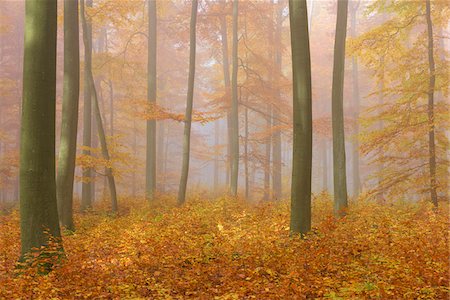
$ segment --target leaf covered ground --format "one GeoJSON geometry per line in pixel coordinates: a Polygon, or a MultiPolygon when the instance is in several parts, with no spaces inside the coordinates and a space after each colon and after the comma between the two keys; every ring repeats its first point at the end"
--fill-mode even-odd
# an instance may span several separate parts
{"type": "Polygon", "coordinates": [[[163,204],[146,207],[136,200],[123,200],[121,204],[124,209],[118,217],[109,215],[100,209],[76,217],[77,232],[71,233],[65,232],[63,240],[67,256],[65,262],[47,275],[37,275],[34,269],[18,271],[15,267],[20,247],[18,212],[0,216],[0,299],[244,299],[426,299],[449,299],[449,223],[448,206],[443,207],[436,213],[425,203],[414,204],[402,203],[383,205],[365,201],[353,202],[347,216],[339,221],[333,220],[331,201],[327,196],[321,196],[313,202],[314,231],[305,239],[289,238],[289,202],[249,204],[231,199],[201,200],[199,196],[189,200],[187,205],[181,208],[170,205],[171,199],[165,199],[163,204]]]}

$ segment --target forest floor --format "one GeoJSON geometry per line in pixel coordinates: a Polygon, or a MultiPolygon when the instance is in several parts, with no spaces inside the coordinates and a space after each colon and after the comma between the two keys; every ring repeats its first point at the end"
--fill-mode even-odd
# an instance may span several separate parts
{"type": "Polygon", "coordinates": [[[122,210],[119,216],[111,216],[99,208],[87,214],[75,214],[76,232],[64,232],[63,241],[67,259],[47,275],[37,275],[34,269],[18,272],[15,266],[20,248],[18,211],[0,217],[0,299],[258,299],[303,299],[307,298],[350,299],[449,299],[449,207],[444,203],[437,213],[426,203],[399,203],[382,205],[362,200],[352,203],[348,215],[339,221],[333,220],[331,200],[324,194],[314,200],[313,217],[314,229],[307,239],[289,238],[289,202],[250,204],[226,198],[202,201],[199,197],[192,197],[184,207],[174,207],[170,196],[150,208],[142,204],[143,200],[121,200],[122,210]]]}

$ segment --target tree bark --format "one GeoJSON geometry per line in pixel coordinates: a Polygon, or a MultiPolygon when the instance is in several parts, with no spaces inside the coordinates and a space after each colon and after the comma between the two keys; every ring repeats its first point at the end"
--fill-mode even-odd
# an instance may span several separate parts
{"type": "Polygon", "coordinates": [[[20,146],[20,202],[21,224],[21,258],[34,249],[48,244],[50,236],[60,239],[60,229],[58,219],[55,172],[55,152],[56,70],[57,16],[57,1],[41,1],[27,0],[25,18],[25,42],[23,68],[23,93],[20,146]]]}
{"type": "MultiPolygon", "coordinates": [[[[149,20],[148,33],[148,66],[147,99],[150,105],[156,105],[157,87],[156,61],[157,59],[157,15],[156,0],[148,0],[148,16],[149,20]]],[[[146,153],[146,198],[150,201],[154,200],[156,188],[156,120],[147,120],[146,153]]]]}
{"type": "MultiPolygon", "coordinates": [[[[87,74],[91,69],[92,65],[92,27],[90,19],[85,16],[85,0],[80,0],[80,14],[82,18],[86,18],[86,26],[83,26],[83,36],[86,35],[86,41],[84,45],[84,93],[83,100],[84,98],[83,117],[83,146],[90,148],[92,140],[92,128],[91,124],[92,116],[92,110],[91,93],[89,81],[87,74]]],[[[91,168],[83,168],[82,173],[83,179],[82,188],[81,211],[84,211],[92,206],[92,172],[91,168]]],[[[88,149],[83,149],[82,153],[87,156],[91,155],[91,151],[88,149]]],[[[92,0],[86,0],[86,6],[92,6],[92,0]]]]}
{"type": "Polygon", "coordinates": [[[74,230],[73,215],[73,193],[77,138],[78,113],[79,99],[79,39],[78,6],[78,0],[64,0],[64,78],[63,95],[61,133],[59,152],[57,182],[56,181],[59,218],[61,225],[70,230],[74,230]]]}
{"type": "Polygon", "coordinates": [[[296,234],[305,235],[311,228],[311,178],[312,156],[312,102],[310,48],[309,42],[307,4],[305,0],[290,0],[289,3],[292,55],[293,83],[293,151],[292,172],[291,195],[291,213],[290,228],[291,234],[296,234]]]}
{"type": "Polygon", "coordinates": [[[184,204],[186,196],[186,192],[189,168],[190,152],[190,141],[192,117],[194,89],[195,71],[196,51],[196,25],[198,4],[198,0],[193,0],[192,4],[190,28],[190,52],[189,67],[188,88],[185,121],[183,145],[183,158],[182,169],[179,188],[178,199],[178,205],[184,204]]]}
{"type": "Polygon", "coordinates": [[[348,206],[347,193],[346,163],[345,150],[344,114],[343,109],[343,94],[344,82],[345,60],[345,46],[346,38],[347,16],[348,0],[338,0],[337,15],[336,30],[334,50],[333,80],[332,89],[332,120],[333,142],[333,148],[334,200],[334,211],[337,216],[343,216],[348,206]]]}
{"type": "Polygon", "coordinates": [[[239,162],[239,129],[238,106],[238,91],[237,86],[238,64],[238,0],[233,0],[233,34],[232,57],[232,80],[231,84],[232,90],[231,119],[231,166],[230,193],[233,196],[237,196],[238,184],[239,162]]]}
{"type": "Polygon", "coordinates": [[[434,94],[436,77],[435,72],[434,46],[433,33],[433,28],[431,12],[431,5],[430,0],[426,0],[426,18],[427,22],[428,44],[428,51],[429,73],[430,76],[428,94],[428,115],[429,131],[428,135],[429,143],[429,158],[430,180],[430,193],[431,201],[436,208],[438,207],[437,189],[436,176],[436,154],[434,114],[434,94]]]}

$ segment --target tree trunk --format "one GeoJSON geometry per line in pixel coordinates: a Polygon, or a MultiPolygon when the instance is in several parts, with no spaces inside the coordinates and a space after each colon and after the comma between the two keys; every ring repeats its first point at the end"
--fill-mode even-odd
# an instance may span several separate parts
{"type": "Polygon", "coordinates": [[[186,111],[185,117],[185,121],[183,145],[183,159],[181,176],[178,197],[178,205],[184,204],[186,196],[186,192],[189,168],[190,150],[190,139],[192,118],[193,102],[194,90],[195,70],[196,48],[196,24],[198,4],[198,0],[193,0],[192,5],[191,15],[190,32],[190,51],[189,68],[188,87],[186,111]]]}
{"type": "Polygon", "coordinates": [[[305,235],[311,228],[311,178],[312,156],[312,102],[310,48],[309,43],[308,22],[307,7],[306,0],[290,0],[289,4],[292,52],[293,86],[293,151],[292,172],[291,195],[291,213],[290,228],[291,234],[296,234],[305,235]]]}
{"type": "MultiPolygon", "coordinates": [[[[353,184],[353,196],[356,197],[358,196],[361,190],[360,176],[359,149],[359,122],[360,104],[359,83],[358,64],[356,56],[352,56],[352,85],[353,117],[356,121],[355,124],[355,128],[354,139],[352,143],[352,152],[353,162],[352,166],[353,184]]],[[[351,13],[351,34],[352,38],[356,38],[356,14],[358,9],[359,3],[354,5],[353,3],[351,13]]]]}
{"type": "Polygon", "coordinates": [[[248,113],[248,109],[249,108],[245,107],[245,133],[244,148],[245,154],[244,152],[245,158],[245,200],[249,200],[250,195],[249,186],[249,159],[248,142],[249,134],[248,113]]]}
{"type": "Polygon", "coordinates": [[[267,107],[266,126],[267,136],[265,140],[265,153],[264,176],[264,191],[263,200],[267,201],[270,200],[270,185],[271,163],[271,152],[272,140],[271,136],[272,122],[272,113],[271,104],[268,104],[267,107]]]}
{"type": "Polygon", "coordinates": [[[430,193],[431,201],[436,208],[438,207],[437,189],[436,176],[436,155],[434,114],[434,94],[436,77],[435,72],[434,46],[433,33],[433,28],[431,12],[431,5],[430,0],[426,0],[426,18],[427,22],[428,42],[428,50],[429,72],[430,77],[428,93],[428,115],[429,131],[428,135],[429,141],[429,158],[430,180],[430,193]]]}
{"type": "MultiPolygon", "coordinates": [[[[275,128],[273,134],[273,166],[272,170],[273,198],[279,200],[282,196],[282,167],[281,131],[276,127],[280,125],[278,111],[277,107],[273,107],[273,125],[275,128]]],[[[275,84],[275,98],[281,103],[280,81],[282,73],[282,51],[281,47],[282,23],[284,5],[282,1],[278,1],[278,5],[276,21],[275,38],[274,46],[275,44],[275,70],[274,74],[275,84]]]]}
{"type": "Polygon", "coordinates": [[[322,187],[322,191],[328,191],[328,147],[326,138],[323,138],[322,149],[322,182],[323,186],[322,187]]]}
{"type": "Polygon", "coordinates": [[[233,34],[232,57],[232,80],[231,84],[232,90],[231,119],[231,155],[231,168],[230,191],[231,196],[237,196],[238,183],[239,163],[239,130],[238,107],[238,91],[237,86],[238,64],[238,0],[233,0],[233,34]]]}
{"type": "Polygon", "coordinates": [[[77,139],[79,92],[79,35],[78,12],[78,0],[64,0],[64,78],[63,95],[61,133],[59,152],[57,182],[56,181],[59,218],[61,225],[70,230],[74,230],[73,215],[73,192],[77,139]]]}
{"type": "MultiPolygon", "coordinates": [[[[82,18],[86,18],[86,26],[83,26],[83,36],[86,35],[86,41],[84,45],[84,93],[83,100],[84,98],[83,117],[83,146],[91,148],[92,130],[91,122],[92,118],[92,110],[91,93],[89,81],[87,74],[91,69],[92,65],[92,27],[90,19],[85,17],[85,0],[80,0],[80,14],[82,18]]],[[[82,173],[83,181],[82,188],[81,211],[84,211],[92,206],[92,172],[91,168],[83,168],[82,173]]],[[[83,149],[82,153],[87,156],[91,155],[91,151],[88,149],[83,149]]],[[[86,6],[92,6],[92,0],[86,0],[86,6]]]]}
{"type": "MultiPolygon", "coordinates": [[[[100,143],[102,151],[102,155],[105,160],[110,161],[110,158],[107,145],[105,133],[102,120],[98,101],[97,94],[91,69],[89,67],[85,76],[88,84],[90,88],[93,102],[94,112],[96,122],[96,126],[98,131],[98,136],[100,143]]],[[[106,167],[106,175],[108,178],[108,182],[110,191],[111,201],[111,208],[113,212],[117,212],[118,208],[115,181],[111,167],[106,167]]],[[[81,13],[81,17],[83,29],[83,33],[88,32],[87,28],[88,24],[83,8],[80,12],[81,13]]],[[[86,48],[90,43],[89,36],[85,34],[83,34],[83,40],[86,48]]],[[[81,0],[81,7],[85,6],[84,5],[84,0],[81,0]]]]}
{"type": "Polygon", "coordinates": [[[345,46],[346,38],[347,14],[348,0],[342,0],[338,2],[335,42],[334,49],[333,82],[332,85],[332,120],[333,142],[333,154],[334,194],[334,211],[337,216],[343,216],[348,205],[347,198],[346,160],[345,153],[345,140],[344,123],[343,100],[344,77],[345,63],[345,46]]]}
{"type": "MultiPolygon", "coordinates": [[[[157,87],[156,61],[157,59],[157,14],[156,1],[150,0],[148,2],[148,16],[149,20],[148,31],[148,66],[147,99],[150,105],[156,105],[157,87]]],[[[154,200],[156,187],[156,120],[147,120],[146,152],[146,198],[151,201],[154,200]]]]}
{"type": "Polygon", "coordinates": [[[219,183],[219,145],[220,125],[219,120],[214,121],[214,144],[215,148],[214,153],[214,181],[213,185],[214,187],[213,193],[215,196],[218,195],[219,183]]]}
{"type": "Polygon", "coordinates": [[[59,239],[60,233],[57,208],[55,170],[55,150],[56,64],[57,18],[57,1],[42,1],[26,0],[25,42],[23,68],[23,93],[20,147],[20,202],[21,224],[21,248],[22,258],[33,249],[46,245],[49,240],[49,235],[59,239]]]}

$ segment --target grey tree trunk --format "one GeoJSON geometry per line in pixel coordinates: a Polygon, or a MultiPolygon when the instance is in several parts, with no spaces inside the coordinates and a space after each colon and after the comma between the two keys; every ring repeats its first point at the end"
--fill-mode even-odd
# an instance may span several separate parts
{"type": "Polygon", "coordinates": [[[183,156],[182,169],[179,188],[178,199],[178,205],[184,204],[186,196],[186,192],[189,168],[190,150],[190,141],[192,117],[194,89],[195,71],[196,49],[196,24],[198,4],[198,0],[193,0],[192,5],[190,27],[190,52],[189,67],[188,88],[185,121],[183,144],[183,156]]]}
{"type": "MultiPolygon", "coordinates": [[[[87,74],[92,69],[92,27],[90,19],[85,16],[85,0],[80,0],[80,14],[82,18],[86,18],[86,26],[83,26],[83,36],[86,36],[86,40],[84,47],[84,93],[83,100],[84,98],[83,117],[83,147],[91,147],[92,139],[92,108],[91,93],[89,81],[87,74]]],[[[83,168],[82,173],[83,179],[82,188],[81,211],[84,211],[92,206],[92,193],[93,189],[92,176],[92,172],[91,168],[83,168]]],[[[83,155],[91,155],[91,151],[87,149],[82,150],[83,155]]],[[[92,0],[86,0],[86,6],[92,6],[92,0]]]]}
{"type": "MultiPolygon", "coordinates": [[[[360,172],[359,142],[359,122],[358,122],[360,111],[360,102],[359,83],[358,64],[356,56],[352,56],[352,85],[353,117],[356,121],[355,126],[355,135],[354,139],[352,143],[352,154],[353,162],[352,166],[353,184],[353,196],[357,197],[361,191],[360,172]]],[[[358,8],[360,2],[352,5],[351,14],[351,34],[352,38],[356,38],[356,15],[358,8]]]]}
{"type": "Polygon", "coordinates": [[[293,83],[293,151],[292,172],[291,195],[291,213],[290,228],[291,234],[296,234],[305,235],[311,228],[311,178],[312,156],[312,102],[310,48],[309,42],[307,4],[305,0],[290,0],[289,5],[291,36],[293,83]]]}
{"type": "MultiPolygon", "coordinates": [[[[90,89],[93,102],[94,113],[95,117],[98,136],[100,143],[102,151],[102,155],[105,160],[110,161],[110,156],[108,150],[105,133],[101,116],[96,89],[93,77],[92,71],[89,67],[85,76],[90,89]]],[[[111,203],[111,208],[113,212],[117,212],[118,208],[117,199],[117,195],[114,177],[111,166],[105,169],[108,180],[108,183],[110,191],[111,203]]],[[[88,35],[84,34],[84,33],[88,32],[88,24],[84,10],[84,0],[81,0],[81,4],[82,10],[80,10],[81,18],[83,29],[83,40],[86,48],[91,42],[88,35]]]]}
{"type": "Polygon", "coordinates": [[[70,230],[74,230],[73,215],[73,193],[77,137],[78,114],[79,98],[79,43],[78,0],[64,0],[64,80],[63,93],[61,134],[59,152],[57,182],[56,182],[59,218],[61,225],[70,230]]]}
{"type": "Polygon", "coordinates": [[[231,84],[232,90],[231,117],[231,167],[230,190],[230,194],[233,196],[237,196],[238,184],[239,162],[239,129],[238,106],[238,90],[237,86],[238,64],[238,0],[233,0],[233,34],[232,57],[232,80],[231,84]]]}
{"type": "MultiPolygon", "coordinates": [[[[148,74],[147,99],[151,105],[156,105],[157,87],[156,61],[157,59],[157,15],[156,0],[148,0],[148,16],[149,20],[148,33],[148,74]]],[[[156,120],[147,120],[146,152],[146,198],[151,201],[154,200],[156,188],[156,120]]]]}
{"type": "Polygon", "coordinates": [[[23,94],[20,145],[20,202],[21,224],[21,249],[22,257],[34,249],[48,244],[49,236],[46,231],[55,238],[60,238],[60,229],[58,219],[55,172],[55,151],[56,69],[57,7],[57,1],[41,1],[27,0],[25,18],[25,42],[23,68],[23,94]]]}
{"type": "Polygon", "coordinates": [[[346,163],[345,150],[344,114],[343,109],[343,95],[344,81],[345,59],[345,47],[346,37],[348,0],[339,0],[337,7],[337,18],[334,51],[333,77],[332,92],[332,121],[333,143],[333,153],[334,205],[334,211],[337,216],[343,216],[348,206],[347,193],[346,163]]]}
{"type": "MultiPolygon", "coordinates": [[[[273,163],[272,174],[273,194],[273,198],[277,200],[281,198],[282,194],[282,162],[281,131],[276,127],[280,125],[277,107],[273,107],[273,125],[275,128],[273,134],[273,163]]],[[[280,82],[282,71],[282,51],[281,47],[282,23],[284,5],[282,1],[278,1],[276,18],[275,39],[274,43],[275,47],[275,57],[274,55],[275,65],[274,80],[276,85],[275,90],[275,97],[281,102],[280,82]]]]}
{"type": "Polygon", "coordinates": [[[428,51],[429,73],[430,77],[428,93],[428,122],[430,127],[428,136],[429,142],[429,158],[430,180],[430,193],[431,201],[436,208],[438,207],[437,189],[436,176],[436,154],[434,114],[434,94],[436,77],[435,72],[434,46],[433,33],[433,27],[431,13],[431,5],[430,0],[426,0],[426,18],[427,22],[428,44],[428,51]]]}

